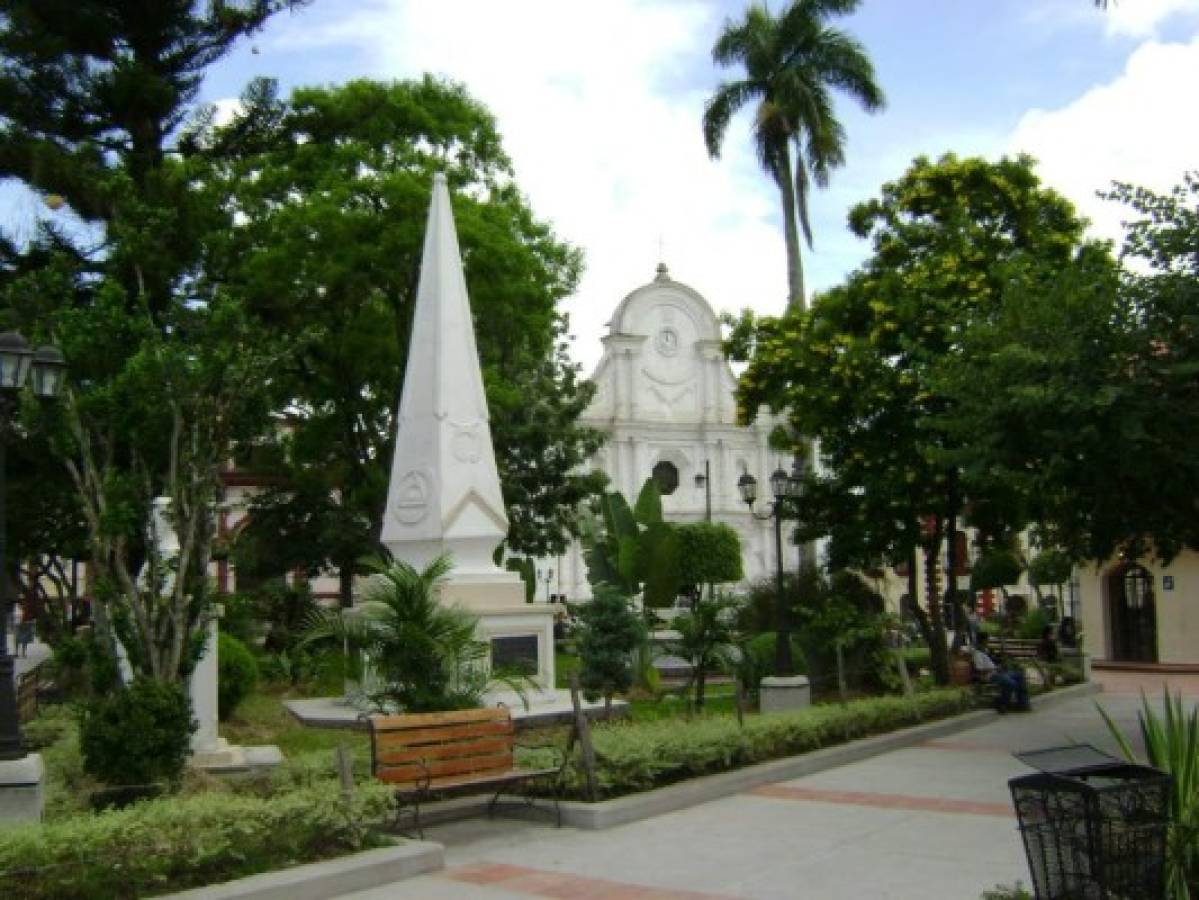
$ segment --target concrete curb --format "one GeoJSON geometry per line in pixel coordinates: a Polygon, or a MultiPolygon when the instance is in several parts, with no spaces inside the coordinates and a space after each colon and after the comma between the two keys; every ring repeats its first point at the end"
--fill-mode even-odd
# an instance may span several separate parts
{"type": "Polygon", "coordinates": [[[207,886],[164,896],[158,900],[327,900],[345,894],[380,886],[444,868],[444,847],[440,844],[422,841],[407,841],[399,845],[366,851],[352,855],[261,874],[221,884],[207,886]]]}
{"type": "MultiPolygon", "coordinates": [[[[690,780],[649,791],[595,803],[568,801],[562,802],[562,822],[578,828],[590,830],[605,829],[682,809],[738,793],[759,785],[798,778],[869,758],[938,737],[970,729],[994,720],[998,714],[987,709],[854,741],[795,756],[690,780]]],[[[1033,699],[1035,709],[1049,708],[1061,702],[1099,692],[1102,688],[1092,682],[1061,689],[1033,699]]]]}

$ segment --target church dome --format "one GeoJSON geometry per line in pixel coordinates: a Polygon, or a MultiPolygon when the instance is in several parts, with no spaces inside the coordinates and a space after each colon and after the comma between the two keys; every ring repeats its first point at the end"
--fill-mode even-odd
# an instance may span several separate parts
{"type": "Polygon", "coordinates": [[[697,341],[719,341],[721,337],[719,322],[708,301],[694,289],[671,278],[666,263],[659,263],[655,279],[627,294],[617,307],[608,325],[610,335],[639,335],[653,338],[660,350],[670,351],[697,341]]]}

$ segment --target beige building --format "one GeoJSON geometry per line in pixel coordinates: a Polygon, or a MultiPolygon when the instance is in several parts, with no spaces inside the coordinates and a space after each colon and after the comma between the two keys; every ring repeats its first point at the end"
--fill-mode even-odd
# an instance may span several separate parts
{"type": "Polygon", "coordinates": [[[1115,560],[1098,565],[1080,567],[1076,574],[1081,602],[1081,626],[1087,651],[1095,661],[1199,665],[1199,552],[1185,551],[1167,566],[1151,561],[1126,562],[1115,560]]]}

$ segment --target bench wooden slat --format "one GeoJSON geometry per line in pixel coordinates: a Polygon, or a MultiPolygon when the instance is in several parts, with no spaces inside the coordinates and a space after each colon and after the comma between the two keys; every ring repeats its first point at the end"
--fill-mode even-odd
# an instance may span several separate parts
{"type": "Polygon", "coordinates": [[[510,721],[510,714],[508,709],[504,707],[487,708],[428,713],[419,713],[384,716],[371,716],[370,721],[375,732],[385,732],[462,723],[493,721],[510,721]]]}
{"type": "MultiPolygon", "coordinates": [[[[548,777],[558,774],[558,770],[554,768],[545,769],[513,769],[502,773],[473,776],[447,776],[431,779],[428,790],[431,792],[440,790],[445,791],[461,788],[474,788],[495,787],[505,784],[537,778],[548,777]]],[[[405,787],[403,783],[398,783],[396,790],[401,793],[414,793],[419,790],[414,782],[411,787],[405,787]]]]}
{"type": "Polygon", "coordinates": [[[511,735],[514,731],[511,721],[497,721],[438,727],[429,727],[407,730],[396,730],[374,734],[375,745],[381,751],[387,748],[403,748],[425,744],[439,744],[451,740],[467,739],[487,735],[511,735]]]}
{"type": "Polygon", "coordinates": [[[484,737],[476,740],[427,745],[396,750],[379,749],[376,754],[376,758],[378,766],[393,766],[409,762],[438,760],[459,757],[482,757],[511,751],[511,741],[501,737],[484,737]]]}
{"type": "MultiPolygon", "coordinates": [[[[507,787],[537,778],[561,774],[565,765],[565,755],[561,767],[546,769],[522,769],[514,766],[514,728],[508,708],[499,708],[420,714],[371,717],[369,721],[371,742],[372,773],[378,779],[393,786],[398,797],[411,798],[417,833],[423,835],[420,824],[420,804],[434,792],[464,789],[497,789],[496,798],[507,787]]],[[[555,795],[554,806],[560,825],[560,813],[555,795]]]]}
{"type": "Polygon", "coordinates": [[[377,776],[384,781],[418,781],[427,776],[438,777],[501,773],[511,771],[513,764],[513,756],[510,751],[484,756],[478,756],[433,760],[424,765],[414,762],[392,766],[379,764],[377,768],[377,776]]]}

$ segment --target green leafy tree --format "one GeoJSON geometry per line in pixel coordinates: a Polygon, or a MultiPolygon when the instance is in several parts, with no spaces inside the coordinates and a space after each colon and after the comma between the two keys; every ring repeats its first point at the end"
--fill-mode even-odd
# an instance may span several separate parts
{"type": "Polygon", "coordinates": [[[702,709],[705,703],[706,681],[710,672],[717,670],[727,670],[735,666],[737,659],[736,613],[740,603],[736,598],[719,592],[715,597],[698,599],[691,611],[676,617],[671,621],[671,627],[679,636],[669,643],[670,651],[688,662],[692,666],[687,686],[688,692],[694,685],[696,709],[702,709]]]}
{"type": "Polygon", "coordinates": [[[289,511],[298,523],[310,523],[309,561],[341,572],[343,602],[349,601],[357,559],[380,531],[430,191],[433,172],[444,170],[453,190],[454,211],[474,315],[501,481],[510,517],[508,551],[541,557],[563,552],[574,529],[573,509],[600,486],[581,466],[599,444],[599,434],[577,423],[593,392],[565,354],[566,321],[555,305],[577,285],[582,257],[535,217],[520,193],[493,116],[458,84],[428,78],[390,83],[359,80],[338,87],[301,89],[281,100],[272,81],[258,80],[244,93],[242,113],[223,128],[201,122],[187,140],[218,163],[222,190],[232,194],[237,221],[210,259],[265,321],[284,332],[316,329],[320,335],[273,379],[279,403],[296,411],[282,437],[288,480],[258,502],[253,513],[274,522],[289,511]]]}
{"type": "Polygon", "coordinates": [[[597,586],[591,601],[579,608],[580,623],[577,640],[580,660],[579,671],[580,684],[589,698],[604,697],[606,714],[610,715],[612,699],[615,693],[627,691],[633,684],[633,652],[645,641],[645,630],[630,601],[618,588],[606,583],[597,586]]]}
{"type": "Polygon", "coordinates": [[[704,138],[711,157],[719,157],[727,127],[736,113],[751,103],[756,104],[753,140],[760,163],[779,190],[782,201],[788,269],[789,303],[803,309],[806,303],[800,248],[800,231],[811,247],[812,237],[808,207],[811,184],[826,187],[832,170],[844,164],[846,135],[834,111],[833,91],[844,93],[871,113],[884,107],[884,96],[864,47],[845,32],[829,26],[829,20],[853,13],[860,0],[794,0],[778,16],[757,2],[749,6],[740,22],[728,21],[712,50],[713,61],[723,67],[739,65],[745,69],[745,77],[722,83],[706,104],[703,119],[704,138]]]}
{"type": "Polygon", "coordinates": [[[968,505],[992,516],[991,529],[1018,530],[1028,521],[1028,509],[1000,482],[968,478],[967,465],[977,434],[962,427],[957,404],[942,382],[962,362],[968,334],[1000,313],[1009,282],[1027,272],[1068,272],[1104,255],[1101,248],[1082,245],[1082,223],[1067,200],[1041,186],[1027,157],[990,162],[947,155],[935,163],[919,157],[899,181],[885,185],[880,198],[855,206],[849,217],[854,232],[872,241],[874,255],[843,284],[816,299],[810,312],[790,311],[784,318],[757,320],[745,313],[733,332],[730,350],[750,362],[738,388],[739,407],[748,418],[762,404],[788,412],[794,431],[819,438],[826,474],[809,473],[800,537],[831,536],[830,565],[871,568],[881,562],[909,564],[909,595],[926,599],[915,607],[932,651],[932,667],[940,680],[948,677],[944,624],[938,588],[940,550],[968,505]],[[916,555],[923,554],[927,577],[922,593],[915,581],[916,555]]]}
{"type": "Polygon", "coordinates": [[[84,228],[45,227],[24,247],[7,241],[0,285],[5,318],[36,341],[56,338],[69,362],[70,381],[58,416],[44,424],[78,494],[97,591],[93,610],[101,644],[113,654],[119,630],[135,670],[166,681],[182,680],[189,668],[208,595],[206,581],[219,472],[233,444],[259,434],[267,409],[265,388],[292,341],[271,334],[201,262],[208,247],[230,221],[228,198],[210,186],[209,164],[176,140],[207,68],[279,10],[299,4],[280,1],[146,4],[129,0],[46,3],[13,1],[0,4],[0,92],[5,113],[0,129],[0,171],[81,218],[84,228]],[[171,498],[170,517],[181,544],[172,579],[146,532],[151,498],[164,494],[171,498]],[[143,563],[156,576],[138,582],[143,563]]]}
{"type": "Polygon", "coordinates": [[[679,578],[682,592],[690,595],[694,601],[699,599],[703,584],[710,585],[737,582],[744,578],[740,540],[735,530],[723,523],[702,522],[674,525],[674,535],[678,544],[679,578]]]}
{"type": "Polygon", "coordinates": [[[1070,560],[1151,555],[1167,560],[1185,548],[1199,546],[1192,506],[1199,491],[1199,463],[1191,451],[1199,437],[1197,316],[1194,312],[1199,296],[1199,184],[1193,174],[1167,195],[1119,184],[1108,196],[1130,208],[1121,271],[1100,256],[1068,270],[1013,273],[999,315],[970,329],[958,365],[941,373],[941,389],[953,399],[955,434],[984,435],[964,457],[963,468],[970,481],[1003,484],[1020,496],[1045,545],[1058,548],[1070,560]]]}

